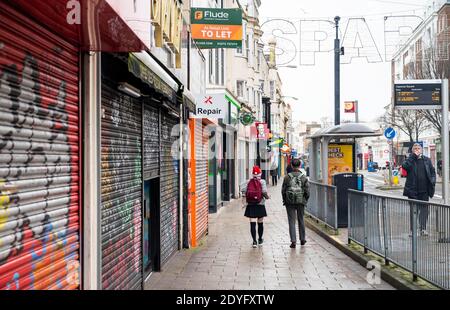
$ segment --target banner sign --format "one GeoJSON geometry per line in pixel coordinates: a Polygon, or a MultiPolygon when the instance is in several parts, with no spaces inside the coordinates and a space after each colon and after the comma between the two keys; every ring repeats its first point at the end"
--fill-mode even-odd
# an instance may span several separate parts
{"type": "Polygon", "coordinates": [[[242,9],[221,9],[199,8],[191,8],[191,30],[192,36],[199,48],[207,49],[220,48],[242,48],[243,26],[242,9]]]}
{"type": "Polygon", "coordinates": [[[341,173],[350,173],[354,172],[354,144],[330,144],[328,152],[328,184],[332,185],[332,179],[333,175],[341,173]]]}
{"type": "Polygon", "coordinates": [[[441,81],[429,80],[413,80],[409,81],[401,81],[395,82],[394,88],[395,96],[395,101],[394,103],[396,108],[407,109],[440,109],[442,104],[441,100],[442,94],[442,85],[441,81]]]}
{"type": "Polygon", "coordinates": [[[192,116],[192,118],[198,118],[221,119],[226,119],[227,115],[228,106],[228,102],[224,94],[212,94],[210,95],[197,95],[196,98],[197,102],[195,110],[195,115],[192,116]]]}

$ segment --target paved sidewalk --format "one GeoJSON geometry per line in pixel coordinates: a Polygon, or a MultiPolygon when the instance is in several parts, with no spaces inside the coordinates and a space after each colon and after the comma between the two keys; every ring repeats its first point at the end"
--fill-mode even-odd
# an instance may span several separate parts
{"type": "Polygon", "coordinates": [[[331,289],[394,289],[382,280],[380,285],[371,285],[366,280],[368,271],[342,253],[312,231],[307,229],[307,244],[301,248],[298,244],[297,249],[289,249],[290,244],[286,212],[281,203],[280,184],[278,188],[270,187],[269,194],[272,199],[267,202],[268,217],[265,222],[264,229],[264,246],[255,249],[250,246],[252,242],[248,220],[243,215],[244,211],[238,200],[225,207],[218,215],[210,215],[210,223],[209,234],[203,241],[203,245],[196,249],[184,250],[177,254],[168,264],[161,273],[153,274],[147,284],[145,289],[182,290],[218,289],[225,290],[229,289],[242,290],[275,290],[282,289],[286,290],[331,289]]]}

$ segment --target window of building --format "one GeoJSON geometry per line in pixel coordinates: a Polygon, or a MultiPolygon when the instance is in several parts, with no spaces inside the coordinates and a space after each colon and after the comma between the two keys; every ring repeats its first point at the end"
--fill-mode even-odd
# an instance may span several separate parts
{"type": "Polygon", "coordinates": [[[237,81],[236,84],[236,92],[238,97],[244,98],[244,85],[245,87],[244,83],[246,82],[242,81],[237,81]]]}
{"type": "Polygon", "coordinates": [[[260,71],[262,60],[262,50],[258,50],[257,61],[257,71],[260,71]]]}
{"type": "Polygon", "coordinates": [[[270,81],[270,96],[271,100],[275,100],[275,83],[274,81],[270,81]]]}
{"type": "Polygon", "coordinates": [[[237,48],[236,53],[237,55],[244,56],[244,51],[246,51],[247,47],[247,43],[246,41],[247,37],[246,22],[244,21],[242,26],[243,30],[243,35],[242,46],[241,48],[237,48]]]}
{"type": "Polygon", "coordinates": [[[209,67],[208,71],[209,77],[209,81],[210,83],[214,83],[214,63],[213,50],[210,50],[209,53],[209,61],[208,59],[209,67]]]}
{"type": "Polygon", "coordinates": [[[220,69],[220,52],[221,51],[217,50],[215,52],[215,83],[216,85],[220,85],[220,73],[219,75],[220,69]]]}

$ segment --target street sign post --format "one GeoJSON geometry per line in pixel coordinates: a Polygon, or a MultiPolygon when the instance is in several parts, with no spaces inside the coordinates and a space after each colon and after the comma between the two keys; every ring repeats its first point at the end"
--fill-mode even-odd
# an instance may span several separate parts
{"type": "Polygon", "coordinates": [[[396,81],[394,87],[394,107],[401,109],[441,109],[442,107],[444,97],[443,95],[442,80],[410,80],[406,81],[396,81]]]}
{"type": "Polygon", "coordinates": [[[442,80],[420,80],[396,81],[394,87],[395,96],[394,97],[394,107],[398,109],[409,109],[413,110],[422,109],[438,109],[442,110],[442,130],[441,135],[443,160],[442,163],[442,193],[444,204],[449,204],[450,200],[450,192],[449,181],[450,177],[449,130],[449,88],[448,78],[442,80]]]}
{"type": "Polygon", "coordinates": [[[384,133],[385,137],[388,139],[389,151],[388,150],[389,156],[389,186],[392,186],[392,172],[393,152],[393,145],[392,141],[396,136],[396,131],[391,127],[390,127],[386,129],[384,133]]]}
{"type": "Polygon", "coordinates": [[[390,127],[385,130],[384,135],[387,139],[391,140],[395,138],[396,137],[396,133],[394,129],[391,127],[390,127]]]}

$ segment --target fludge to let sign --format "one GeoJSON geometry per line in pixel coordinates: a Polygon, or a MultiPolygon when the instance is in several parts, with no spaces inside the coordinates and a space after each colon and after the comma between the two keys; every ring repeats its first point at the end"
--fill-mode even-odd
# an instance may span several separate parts
{"type": "Polygon", "coordinates": [[[241,48],[242,46],[243,31],[242,22],[242,9],[217,9],[191,8],[191,32],[192,36],[199,48],[241,48]]]}

